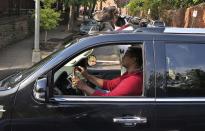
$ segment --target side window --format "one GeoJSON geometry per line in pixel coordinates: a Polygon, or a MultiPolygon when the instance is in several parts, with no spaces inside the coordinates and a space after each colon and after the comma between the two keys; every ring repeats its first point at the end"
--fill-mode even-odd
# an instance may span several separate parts
{"type": "Polygon", "coordinates": [[[165,49],[166,47],[166,71],[167,85],[166,89],[168,96],[173,97],[200,97],[205,96],[205,62],[204,57],[205,59],[205,52],[204,54],[205,49],[205,45],[203,44],[166,44],[165,49]]]}
{"type": "Polygon", "coordinates": [[[134,45],[114,45],[95,47],[91,49],[86,50],[80,53],[60,66],[55,70],[53,74],[54,94],[56,96],[62,95],[73,96],[89,96],[94,94],[94,96],[104,96],[104,94],[114,91],[115,92],[108,96],[138,96],[142,95],[143,76],[142,67],[142,62],[143,64],[142,57],[142,43],[134,45]],[[125,87],[130,84],[127,82],[121,85],[121,90],[116,91],[118,86],[124,78],[126,78],[129,76],[121,76],[121,73],[123,69],[121,65],[127,65],[136,64],[140,60],[141,65],[133,71],[131,75],[133,75],[131,80],[135,79],[136,75],[142,79],[138,80],[141,82],[139,88],[134,82],[133,87],[125,87]],[[95,91],[90,94],[85,90],[74,85],[72,81],[73,76],[77,76],[89,87],[95,91]],[[87,72],[88,74],[98,78],[103,79],[103,83],[95,83],[95,81],[91,81],[94,79],[89,79],[90,77],[83,76],[80,72],[79,66],[83,67],[87,72]],[[92,57],[91,62],[96,63],[94,65],[90,66],[89,62],[92,57]],[[132,53],[126,53],[127,49],[132,49],[132,53]],[[124,57],[124,63],[122,58],[125,53],[126,59],[124,57]],[[128,61],[128,64],[125,64],[125,60],[128,61]],[[124,88],[128,88],[129,93],[128,91],[124,88]],[[104,81],[106,81],[106,84],[104,84],[104,81]],[[135,52],[137,49],[138,53],[135,52]],[[136,54],[139,55],[140,56],[136,56],[136,54]],[[94,62],[92,60],[96,60],[94,62]],[[110,81],[113,80],[115,81],[110,81]]]}

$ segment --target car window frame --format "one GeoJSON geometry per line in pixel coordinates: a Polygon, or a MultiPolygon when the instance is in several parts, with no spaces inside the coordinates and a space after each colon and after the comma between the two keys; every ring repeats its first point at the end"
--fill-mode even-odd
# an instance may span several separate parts
{"type": "MultiPolygon", "coordinates": [[[[141,95],[143,96],[118,96],[114,97],[96,96],[73,96],[65,95],[57,96],[49,95],[50,97],[50,101],[57,102],[67,102],[65,101],[73,102],[86,101],[93,102],[100,101],[104,102],[115,101],[138,101],[147,102],[151,102],[155,101],[155,92],[152,92],[152,95],[148,94],[151,96],[141,95]]],[[[146,61],[145,54],[145,46],[146,44],[151,45],[151,49],[152,51],[152,47],[153,41],[149,40],[134,40],[136,41],[132,41],[122,42],[121,41],[109,42],[100,44],[100,46],[104,46],[116,44],[117,43],[118,45],[127,44],[135,44],[141,42],[142,44],[142,49],[143,55],[142,53],[143,59],[143,93],[145,89],[145,76],[146,78],[145,71],[146,73],[145,68],[146,68],[145,65],[146,61]]],[[[59,69],[63,65],[80,53],[81,53],[86,50],[99,46],[99,43],[98,45],[94,45],[91,47],[84,48],[83,50],[78,50],[78,52],[74,52],[76,53],[71,57],[68,58],[59,64],[54,68],[52,69],[52,73],[54,73],[56,69],[59,69]]],[[[153,88],[155,88],[154,86],[153,88]]]]}

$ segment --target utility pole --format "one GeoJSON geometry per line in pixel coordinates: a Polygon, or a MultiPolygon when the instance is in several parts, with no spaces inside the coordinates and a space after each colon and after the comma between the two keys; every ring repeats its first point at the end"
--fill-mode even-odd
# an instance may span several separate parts
{"type": "Polygon", "coordinates": [[[39,46],[39,44],[40,40],[39,42],[40,27],[40,0],[35,0],[35,30],[34,43],[34,47],[32,55],[32,63],[36,63],[41,60],[41,56],[39,46]]]}

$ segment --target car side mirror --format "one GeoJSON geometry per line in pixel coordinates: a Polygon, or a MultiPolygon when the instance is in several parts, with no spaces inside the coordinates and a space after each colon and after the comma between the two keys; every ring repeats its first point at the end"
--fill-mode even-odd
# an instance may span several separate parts
{"type": "Polygon", "coordinates": [[[90,55],[88,58],[88,65],[91,66],[95,66],[97,64],[97,60],[95,56],[94,55],[90,55]]]}
{"type": "Polygon", "coordinates": [[[45,102],[46,96],[47,81],[47,78],[39,78],[41,79],[37,79],[34,86],[33,93],[35,99],[42,102],[45,102]]]}

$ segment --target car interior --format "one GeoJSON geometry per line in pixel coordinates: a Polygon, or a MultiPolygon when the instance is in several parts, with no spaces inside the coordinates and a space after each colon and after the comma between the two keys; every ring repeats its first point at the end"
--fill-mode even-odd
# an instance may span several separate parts
{"type": "Polygon", "coordinates": [[[70,59],[66,62],[57,68],[54,72],[53,78],[54,84],[53,95],[61,95],[82,96],[87,96],[87,95],[75,87],[72,82],[72,77],[77,76],[81,79],[85,81],[90,87],[95,88],[96,88],[96,86],[82,77],[79,72],[75,71],[74,72],[74,68],[80,66],[87,69],[88,73],[92,75],[94,75],[99,78],[106,79],[112,79],[123,74],[126,70],[125,68],[121,66],[121,60],[128,47],[142,48],[142,44],[138,44],[134,46],[130,44],[123,44],[121,45],[113,45],[96,47],[82,52],[76,56],[72,59],[70,59]]]}

